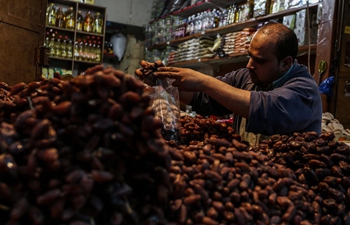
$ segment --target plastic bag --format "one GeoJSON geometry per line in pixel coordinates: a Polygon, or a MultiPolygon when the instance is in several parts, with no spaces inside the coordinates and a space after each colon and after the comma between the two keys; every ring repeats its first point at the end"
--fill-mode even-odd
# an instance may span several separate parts
{"type": "Polygon", "coordinates": [[[332,97],[332,86],[333,86],[335,82],[334,80],[334,76],[331,76],[326,79],[320,84],[319,89],[322,95],[323,94],[324,94],[328,96],[328,97],[332,97]]]}
{"type": "Polygon", "coordinates": [[[153,72],[157,70],[158,67],[162,67],[165,65],[159,60],[153,63],[141,60],[140,65],[143,67],[136,70],[135,73],[146,85],[144,93],[150,97],[150,104],[151,108],[155,111],[155,117],[161,120],[163,124],[162,133],[164,139],[169,140],[173,140],[180,143],[180,130],[181,126],[180,121],[180,109],[179,92],[177,87],[172,86],[173,79],[165,78],[157,78],[153,76],[153,72]]]}
{"type": "Polygon", "coordinates": [[[121,61],[125,53],[127,43],[127,39],[123,34],[119,33],[118,33],[111,36],[110,41],[113,45],[113,51],[114,55],[116,55],[119,61],[121,61]]]}

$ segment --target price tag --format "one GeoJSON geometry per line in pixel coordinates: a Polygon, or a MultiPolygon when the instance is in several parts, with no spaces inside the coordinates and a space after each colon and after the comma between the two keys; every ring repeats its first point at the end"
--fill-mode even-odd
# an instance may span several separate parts
{"type": "Polygon", "coordinates": [[[201,34],[204,35],[205,33],[205,31],[202,31],[201,34]]]}
{"type": "Polygon", "coordinates": [[[201,59],[199,57],[198,62],[201,62],[201,59]]]}
{"type": "Polygon", "coordinates": [[[165,44],[170,45],[170,41],[166,41],[168,42],[165,44]]]}

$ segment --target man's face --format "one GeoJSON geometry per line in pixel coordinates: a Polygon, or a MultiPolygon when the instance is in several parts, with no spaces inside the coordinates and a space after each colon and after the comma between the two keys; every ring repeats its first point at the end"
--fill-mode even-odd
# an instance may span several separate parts
{"type": "Polygon", "coordinates": [[[284,71],[282,65],[282,60],[279,64],[277,57],[275,53],[275,43],[274,43],[276,39],[273,35],[267,36],[261,32],[257,32],[252,39],[249,47],[248,52],[250,58],[246,67],[249,69],[252,82],[257,85],[265,88],[284,74],[284,71]]]}

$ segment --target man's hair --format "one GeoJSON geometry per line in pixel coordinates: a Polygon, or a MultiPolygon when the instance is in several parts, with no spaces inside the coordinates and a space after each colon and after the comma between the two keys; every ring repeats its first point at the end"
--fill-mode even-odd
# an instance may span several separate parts
{"type": "Polygon", "coordinates": [[[284,58],[288,56],[291,56],[294,60],[296,57],[298,53],[298,41],[296,35],[293,30],[280,23],[274,22],[268,22],[257,31],[261,32],[267,36],[271,36],[275,38],[276,38],[276,43],[275,50],[277,58],[279,62],[284,58]]]}

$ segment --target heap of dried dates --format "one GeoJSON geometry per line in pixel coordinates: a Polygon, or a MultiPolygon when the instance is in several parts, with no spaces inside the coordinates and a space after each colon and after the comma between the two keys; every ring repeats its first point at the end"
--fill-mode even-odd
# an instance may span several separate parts
{"type": "Polygon", "coordinates": [[[164,219],[163,210],[167,203],[166,198],[158,193],[159,188],[166,191],[163,196],[172,191],[168,170],[172,164],[166,143],[159,131],[162,123],[154,118],[154,111],[149,108],[149,98],[143,95],[143,83],[137,79],[110,68],[97,66],[69,81],[64,81],[57,78],[28,83],[20,83],[11,87],[2,84],[0,106],[1,113],[0,140],[0,224],[73,224],[145,224],[149,221],[160,221],[164,219]]]}
{"type": "MultiPolygon", "coordinates": [[[[332,133],[317,134],[313,132],[296,133],[292,136],[277,135],[255,147],[250,146],[239,137],[230,126],[201,116],[180,118],[182,142],[164,139],[161,132],[162,122],[155,117],[155,110],[151,108],[149,96],[144,94],[144,83],[136,78],[109,67],[96,66],[69,81],[64,81],[57,78],[10,86],[0,82],[0,224],[23,224],[30,225],[51,224],[83,225],[166,224],[203,224],[207,225],[224,224],[294,224],[298,225],[321,224],[350,224],[349,204],[350,200],[350,147],[334,140],[332,133]]],[[[139,72],[147,72],[144,66],[139,72]]]]}

